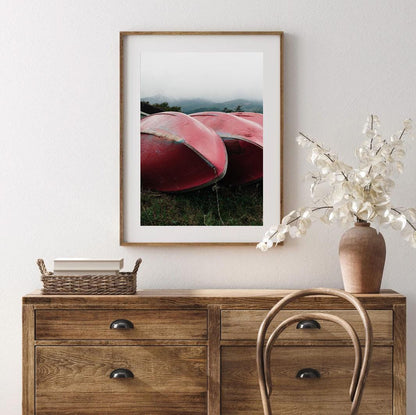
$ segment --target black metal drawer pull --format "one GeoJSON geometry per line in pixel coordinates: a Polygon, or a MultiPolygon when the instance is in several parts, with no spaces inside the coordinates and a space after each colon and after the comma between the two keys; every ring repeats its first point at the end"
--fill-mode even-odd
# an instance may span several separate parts
{"type": "Polygon", "coordinates": [[[296,329],[320,329],[321,327],[320,323],[318,321],[314,320],[302,320],[297,324],[296,329]]]}
{"type": "Polygon", "coordinates": [[[118,369],[116,369],[110,374],[110,378],[113,379],[119,379],[134,378],[134,374],[128,369],[120,368],[118,369]]]}
{"type": "Polygon", "coordinates": [[[306,368],[299,370],[296,376],[296,378],[303,379],[309,379],[320,378],[320,372],[315,369],[309,368],[306,368]]]}
{"type": "Polygon", "coordinates": [[[125,319],[117,319],[110,324],[110,329],[123,329],[121,330],[128,329],[132,329],[134,328],[134,324],[130,321],[125,319]]]}

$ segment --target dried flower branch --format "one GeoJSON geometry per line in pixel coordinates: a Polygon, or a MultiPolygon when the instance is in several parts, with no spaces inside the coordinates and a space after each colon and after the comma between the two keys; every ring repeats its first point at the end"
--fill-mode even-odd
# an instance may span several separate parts
{"type": "Polygon", "coordinates": [[[403,127],[398,133],[391,136],[389,140],[383,139],[379,133],[379,118],[375,115],[370,115],[362,131],[366,138],[355,154],[359,162],[359,168],[354,168],[339,160],[337,155],[333,153],[322,144],[302,133],[297,137],[297,141],[300,146],[311,150],[309,158],[315,170],[308,175],[311,180],[310,192],[314,203],[317,188],[323,184],[329,185],[329,189],[318,205],[294,210],[284,217],[280,225],[271,227],[256,248],[265,251],[284,240],[287,234],[294,238],[303,236],[313,221],[319,219],[328,224],[338,222],[346,224],[356,221],[374,223],[376,227],[389,225],[394,229],[402,231],[406,240],[410,242],[411,246],[416,248],[416,208],[400,208],[391,206],[391,192],[395,184],[392,175],[403,173],[404,166],[402,160],[405,155],[404,143],[412,128],[411,120],[405,120],[403,127]]]}

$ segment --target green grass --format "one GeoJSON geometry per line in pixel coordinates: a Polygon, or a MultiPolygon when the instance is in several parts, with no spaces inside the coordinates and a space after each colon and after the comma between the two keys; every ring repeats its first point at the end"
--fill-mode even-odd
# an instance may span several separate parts
{"type": "Polygon", "coordinates": [[[185,193],[175,194],[161,193],[141,189],[141,226],[261,226],[263,222],[263,191],[262,182],[243,186],[216,186],[217,190],[212,186],[202,189],[185,193]]]}

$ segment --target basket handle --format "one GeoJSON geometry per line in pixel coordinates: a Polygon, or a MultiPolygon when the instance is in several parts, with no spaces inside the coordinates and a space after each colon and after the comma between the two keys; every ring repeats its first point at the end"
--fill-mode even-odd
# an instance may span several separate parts
{"type": "Polygon", "coordinates": [[[49,274],[47,270],[44,262],[43,259],[37,259],[37,264],[42,275],[47,275],[49,274]]]}
{"type": "Polygon", "coordinates": [[[142,262],[142,260],[140,257],[136,262],[132,272],[132,274],[137,274],[137,272],[142,262]]]}

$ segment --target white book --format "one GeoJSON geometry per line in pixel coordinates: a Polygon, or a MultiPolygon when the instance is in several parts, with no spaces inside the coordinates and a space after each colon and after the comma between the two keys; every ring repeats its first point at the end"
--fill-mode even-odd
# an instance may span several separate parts
{"type": "Polygon", "coordinates": [[[100,259],[78,258],[55,258],[54,261],[54,273],[57,271],[99,271],[112,271],[110,272],[119,271],[123,267],[124,263],[124,259],[100,259]]]}
{"type": "Polygon", "coordinates": [[[110,275],[119,275],[119,271],[105,271],[99,270],[101,271],[93,270],[88,270],[84,271],[76,270],[68,270],[66,271],[54,271],[53,275],[58,276],[74,276],[95,275],[99,276],[110,275]]]}

